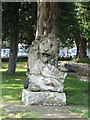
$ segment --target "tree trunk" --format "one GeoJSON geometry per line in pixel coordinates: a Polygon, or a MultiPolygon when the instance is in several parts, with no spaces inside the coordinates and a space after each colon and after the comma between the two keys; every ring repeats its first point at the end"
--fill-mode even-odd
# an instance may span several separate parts
{"type": "Polygon", "coordinates": [[[80,36],[76,39],[75,40],[77,48],[77,53],[76,58],[87,58],[86,48],[88,47],[86,47],[87,43],[86,39],[81,36],[80,36]]]}
{"type": "Polygon", "coordinates": [[[18,29],[17,31],[13,31],[11,35],[10,48],[10,53],[9,60],[8,71],[7,72],[11,74],[14,74],[15,72],[17,59],[18,46],[18,42],[19,34],[18,29]]]}
{"type": "Polygon", "coordinates": [[[1,33],[2,29],[2,2],[0,2],[0,70],[1,68],[1,54],[2,42],[2,31],[1,33]]]}
{"type": "Polygon", "coordinates": [[[57,35],[58,33],[58,6],[56,2],[43,2],[43,0],[40,1],[42,2],[38,2],[38,8],[37,23],[37,27],[36,38],[39,36],[49,34],[49,33],[57,35]]]}
{"type": "Polygon", "coordinates": [[[11,16],[13,20],[13,28],[11,29],[12,31],[10,37],[11,35],[10,44],[10,54],[9,58],[8,71],[6,71],[10,74],[14,74],[16,69],[17,56],[18,48],[19,34],[19,12],[20,4],[22,3],[15,3],[12,2],[8,4],[13,7],[13,10],[10,12],[12,12],[12,16],[11,16]]]}
{"type": "Polygon", "coordinates": [[[22,93],[22,101],[26,104],[33,104],[52,105],[64,105],[66,104],[66,100],[65,93],[63,93],[63,84],[66,73],[60,72],[61,67],[60,69],[59,69],[57,60],[59,48],[59,43],[58,45],[59,40],[57,36],[58,34],[58,10],[57,3],[55,2],[40,2],[43,1],[44,0],[40,0],[38,3],[38,16],[37,27],[36,38],[32,43],[29,50],[29,60],[28,60],[30,72],[28,75],[29,80],[29,84],[27,88],[29,90],[25,90],[25,88],[22,93]]]}
{"type": "Polygon", "coordinates": [[[2,44],[2,40],[0,38],[0,70],[1,68],[1,50],[2,44]]]}

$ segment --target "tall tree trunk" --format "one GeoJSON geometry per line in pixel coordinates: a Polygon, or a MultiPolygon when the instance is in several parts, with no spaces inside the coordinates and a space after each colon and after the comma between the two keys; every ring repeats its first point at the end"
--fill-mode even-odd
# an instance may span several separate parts
{"type": "Polygon", "coordinates": [[[18,42],[19,34],[18,29],[17,31],[13,31],[11,35],[10,48],[10,53],[9,62],[8,69],[8,73],[13,74],[15,73],[16,66],[17,58],[18,46],[18,42]]]}
{"type": "Polygon", "coordinates": [[[2,42],[2,31],[1,33],[2,29],[2,4],[0,0],[0,70],[1,68],[1,54],[2,42]]]}
{"type": "Polygon", "coordinates": [[[86,50],[87,46],[86,48],[87,42],[87,40],[81,36],[78,36],[75,40],[77,48],[77,53],[76,58],[87,58],[87,54],[86,50]]]}
{"type": "Polygon", "coordinates": [[[49,33],[57,35],[58,33],[58,6],[56,2],[43,2],[43,0],[40,1],[42,2],[38,2],[38,10],[37,23],[37,27],[36,38],[39,36],[49,34],[49,33]]]}
{"type": "Polygon", "coordinates": [[[2,40],[0,38],[0,70],[1,68],[1,50],[2,44],[2,40]]]}
{"type": "Polygon", "coordinates": [[[8,71],[6,71],[10,74],[14,74],[16,69],[17,56],[18,48],[19,33],[19,8],[21,3],[13,3],[13,2],[8,5],[13,6],[13,10],[11,11],[13,16],[11,16],[13,20],[13,28],[11,33],[10,46],[10,54],[9,58],[8,71]]]}

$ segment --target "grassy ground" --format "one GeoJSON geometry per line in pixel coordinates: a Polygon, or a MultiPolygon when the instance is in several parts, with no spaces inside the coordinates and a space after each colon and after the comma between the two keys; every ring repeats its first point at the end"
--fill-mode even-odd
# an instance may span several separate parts
{"type": "Polygon", "coordinates": [[[71,75],[68,75],[66,78],[64,85],[65,89],[64,90],[66,94],[67,98],[67,104],[70,105],[77,105],[88,106],[88,82],[84,81],[82,81],[78,79],[71,75]]]}
{"type": "Polygon", "coordinates": [[[7,118],[5,119],[12,118],[26,118],[24,120],[27,118],[33,118],[30,120],[36,120],[37,118],[41,118],[41,116],[37,113],[30,110],[24,112],[18,113],[6,113],[8,112],[4,109],[0,107],[0,118],[7,118]]]}
{"type": "Polygon", "coordinates": [[[0,101],[5,102],[21,102],[21,94],[23,87],[23,81],[26,77],[26,68],[25,63],[18,63],[17,66],[16,74],[12,75],[11,75],[7,73],[6,74],[7,67],[7,63],[3,63],[5,64],[2,64],[2,86],[1,84],[2,90],[2,96],[0,100],[0,101]]]}
{"type": "MultiPolygon", "coordinates": [[[[17,69],[15,74],[14,75],[10,75],[6,73],[7,67],[7,63],[3,63],[2,66],[2,82],[1,86],[2,90],[2,97],[0,97],[0,101],[3,102],[21,102],[21,95],[23,87],[23,81],[26,77],[26,63],[24,62],[19,62],[17,65],[17,69]]],[[[65,89],[64,90],[66,94],[67,98],[67,104],[69,105],[73,105],[88,106],[88,83],[85,81],[81,81],[73,76],[69,75],[66,78],[64,85],[65,89]]],[[[23,113],[23,115],[21,113],[17,115],[22,117],[24,116],[22,115],[27,116],[28,116],[29,113],[29,119],[30,117],[30,115],[35,117],[39,116],[36,113],[35,116],[34,116],[33,112],[29,111],[25,113],[23,113]]],[[[71,109],[70,111],[72,112],[76,112],[77,114],[77,112],[86,117],[87,113],[88,113],[87,111],[83,112],[80,112],[80,110],[76,110],[75,108],[75,110],[71,109]]],[[[9,117],[11,117],[6,114],[3,114],[4,117],[5,115],[9,117]]]]}

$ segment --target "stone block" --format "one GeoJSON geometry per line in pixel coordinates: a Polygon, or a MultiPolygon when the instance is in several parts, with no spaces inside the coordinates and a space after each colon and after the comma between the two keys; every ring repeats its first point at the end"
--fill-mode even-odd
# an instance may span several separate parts
{"type": "Polygon", "coordinates": [[[41,105],[39,104],[44,105],[57,105],[61,106],[62,105],[66,105],[66,98],[65,93],[52,92],[46,91],[48,92],[32,92],[29,90],[23,89],[22,94],[22,102],[26,105],[39,105],[37,104],[41,105]]]}

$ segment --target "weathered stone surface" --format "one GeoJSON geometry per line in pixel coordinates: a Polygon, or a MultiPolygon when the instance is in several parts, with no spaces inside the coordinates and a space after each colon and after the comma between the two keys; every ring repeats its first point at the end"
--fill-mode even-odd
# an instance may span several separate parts
{"type": "Polygon", "coordinates": [[[44,105],[66,105],[66,98],[65,93],[51,92],[32,92],[28,90],[23,89],[22,96],[22,102],[26,104],[27,105],[39,104],[44,105]]]}
{"type": "Polygon", "coordinates": [[[65,97],[65,93],[63,93],[63,89],[64,89],[63,85],[65,77],[66,77],[67,73],[64,72],[60,69],[63,69],[61,65],[59,68],[57,59],[58,51],[58,39],[55,35],[49,34],[48,35],[44,35],[40,36],[35,40],[33,42],[29,49],[29,55],[28,60],[30,73],[28,75],[29,80],[29,84],[27,90],[23,90],[22,95],[22,101],[26,104],[44,104],[55,104],[59,105],[60,104],[64,104],[66,99],[65,97]],[[51,95],[53,99],[51,101],[51,95]]]}
{"type": "Polygon", "coordinates": [[[84,65],[80,64],[66,64],[66,68],[74,71],[78,73],[79,73],[79,74],[84,76],[84,75],[89,77],[90,75],[90,66],[87,64],[82,64],[84,65]]]}
{"type": "Polygon", "coordinates": [[[29,88],[32,92],[33,90],[36,91],[34,90],[38,91],[54,91],[63,92],[63,86],[62,82],[60,82],[56,79],[52,77],[48,77],[40,75],[36,75],[34,74],[30,76],[29,83],[30,83],[29,86],[28,90],[29,88]],[[37,90],[36,89],[37,87],[37,90]]]}
{"type": "Polygon", "coordinates": [[[25,78],[27,79],[24,79],[24,88],[27,89],[29,85],[29,78],[25,78]]]}

